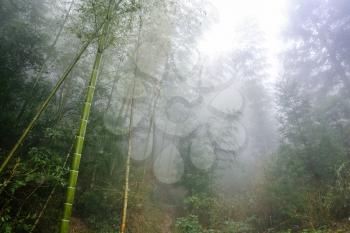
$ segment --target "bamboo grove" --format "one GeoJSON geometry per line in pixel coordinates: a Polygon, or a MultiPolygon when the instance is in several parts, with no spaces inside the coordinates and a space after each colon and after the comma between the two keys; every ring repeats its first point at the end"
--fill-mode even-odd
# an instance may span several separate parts
{"type": "Polygon", "coordinates": [[[325,0],[269,0],[265,1],[167,0],[0,0],[0,233],[41,233],[48,232],[71,233],[257,233],[320,233],[349,232],[350,191],[350,95],[350,27],[350,6],[346,0],[329,1],[325,0]]]}
{"type": "MultiPolygon", "coordinates": [[[[85,135],[91,107],[104,51],[109,45],[113,39],[111,34],[112,21],[117,21],[119,16],[117,12],[121,10],[121,4],[129,14],[136,14],[141,4],[133,1],[125,4],[122,0],[117,1],[109,0],[109,2],[100,2],[99,4],[101,9],[95,9],[96,5],[92,4],[93,12],[99,10],[101,15],[94,15],[95,19],[98,17],[102,18],[100,25],[95,24],[94,32],[86,35],[84,43],[55,85],[48,96],[41,105],[36,113],[2,163],[0,169],[1,174],[4,169],[27,137],[30,131],[34,126],[40,116],[46,109],[50,101],[56,94],[62,84],[69,75],[83,54],[92,43],[96,41],[97,44],[95,60],[91,72],[89,84],[86,93],[86,98],[82,112],[79,129],[74,144],[74,150],[67,189],[66,200],[64,207],[63,216],[60,231],[62,233],[69,233],[69,224],[71,216],[79,170],[79,166],[82,153],[85,135]]],[[[50,49],[53,49],[61,34],[73,5],[75,1],[72,1],[63,22],[55,39],[50,49]]],[[[126,191],[123,212],[123,222],[121,226],[121,232],[125,232],[125,228],[127,201],[127,191],[126,191]]],[[[126,190],[128,190],[127,185],[129,164],[130,164],[131,143],[130,139],[131,135],[129,126],[129,139],[128,160],[126,176],[126,190]]],[[[43,71],[46,67],[44,62],[33,85],[33,90],[43,71]]],[[[26,101],[21,109],[25,109],[26,105],[26,101]]],[[[32,233],[39,218],[31,230],[32,233]]],[[[49,197],[51,198],[55,188],[49,197]]],[[[46,59],[48,60],[51,52],[46,59]]],[[[133,120],[131,116],[130,122],[133,120]]],[[[19,119],[22,113],[18,116],[19,119]]],[[[31,97],[30,95],[27,100],[31,97]]],[[[132,109],[131,114],[132,117],[132,109]]]]}

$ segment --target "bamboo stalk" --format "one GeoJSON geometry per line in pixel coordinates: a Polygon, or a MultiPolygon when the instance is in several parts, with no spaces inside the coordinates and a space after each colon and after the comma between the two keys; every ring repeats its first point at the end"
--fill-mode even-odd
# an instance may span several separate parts
{"type": "Polygon", "coordinates": [[[123,207],[122,212],[120,229],[120,233],[125,233],[126,227],[127,208],[128,204],[129,183],[130,165],[131,156],[132,150],[132,125],[134,110],[134,97],[136,77],[134,77],[133,87],[132,92],[130,110],[130,115],[128,133],[128,149],[126,162],[125,177],[124,192],[123,207]]]}
{"type": "Polygon", "coordinates": [[[109,5],[105,23],[103,26],[102,33],[98,41],[98,46],[96,55],[87,91],[85,102],[82,113],[78,134],[76,137],[75,146],[71,168],[69,174],[69,180],[66,195],[66,202],[64,203],[64,207],[63,216],[61,222],[60,233],[69,233],[69,226],[75,194],[78,176],[81,157],[82,151],[83,149],[86,130],[91,108],[92,102],[99,73],[103,52],[105,48],[106,37],[108,32],[110,20],[111,6],[109,5]]]}
{"type": "Polygon", "coordinates": [[[2,163],[0,167],[0,175],[3,171],[3,170],[14,155],[20,146],[24,141],[28,135],[30,131],[41,115],[47,107],[52,98],[53,98],[60,87],[67,77],[68,77],[72,70],[80,59],[82,55],[85,51],[93,39],[94,38],[90,38],[81,48],[67,68],[51,91],[49,95],[41,105],[36,113],[34,117],[24,130],[21,135],[17,142],[13,147],[5,159],[2,163]]]}
{"type": "MultiPolygon", "coordinates": [[[[135,100],[134,97],[136,84],[137,68],[135,64],[132,92],[131,94],[130,115],[128,133],[128,147],[126,163],[125,176],[124,192],[123,205],[122,214],[121,218],[120,233],[125,233],[126,229],[126,225],[127,211],[128,204],[129,184],[130,168],[130,164],[132,149],[132,124],[134,112],[134,104],[135,100]]],[[[142,26],[142,19],[140,14],[139,19],[139,25],[138,36],[135,54],[136,58],[137,60],[138,58],[138,51],[140,39],[141,30],[142,26]]]]}
{"type": "Polygon", "coordinates": [[[66,201],[64,205],[64,212],[61,225],[61,233],[65,233],[68,232],[69,225],[72,209],[77,181],[80,162],[85,136],[85,134],[89,117],[92,101],[94,94],[98,73],[99,68],[102,57],[101,44],[98,47],[98,48],[88,88],[85,102],[80,123],[80,125],[76,139],[76,144],[73,157],[73,161],[71,167],[68,186],[67,188],[66,201]]]}

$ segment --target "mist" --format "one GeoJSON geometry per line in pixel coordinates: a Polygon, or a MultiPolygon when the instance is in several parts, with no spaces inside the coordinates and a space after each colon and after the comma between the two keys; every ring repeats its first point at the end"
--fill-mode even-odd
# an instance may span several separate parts
{"type": "Polygon", "coordinates": [[[350,166],[350,26],[350,4],[345,0],[267,0],[226,1],[222,0],[57,0],[53,1],[43,0],[0,0],[0,232],[123,233],[327,233],[350,231],[350,166]]]}

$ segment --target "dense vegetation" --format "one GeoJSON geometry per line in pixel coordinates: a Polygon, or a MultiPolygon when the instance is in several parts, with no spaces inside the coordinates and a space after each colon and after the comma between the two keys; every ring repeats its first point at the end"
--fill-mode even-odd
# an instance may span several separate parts
{"type": "Polygon", "coordinates": [[[273,84],[269,83],[269,62],[264,45],[264,36],[256,22],[246,22],[237,31],[237,45],[225,54],[214,56],[202,54],[195,45],[208,26],[215,23],[215,10],[209,1],[114,0],[60,1],[36,0],[0,0],[0,232],[68,232],[68,222],[70,232],[205,233],[301,232],[305,233],[350,232],[350,5],[347,0],[289,0],[288,23],[283,35],[284,49],[280,56],[281,71],[273,84]],[[222,105],[222,99],[235,105],[222,105]]]}

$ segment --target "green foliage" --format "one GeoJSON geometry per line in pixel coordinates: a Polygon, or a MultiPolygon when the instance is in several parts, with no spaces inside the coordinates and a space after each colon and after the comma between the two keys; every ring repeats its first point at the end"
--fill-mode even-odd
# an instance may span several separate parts
{"type": "Polygon", "coordinates": [[[251,233],[255,232],[255,229],[249,224],[245,222],[241,222],[233,221],[232,220],[223,222],[222,226],[220,230],[206,229],[199,223],[198,216],[194,215],[190,215],[182,218],[178,218],[175,224],[177,232],[182,233],[251,233]]]}
{"type": "Polygon", "coordinates": [[[78,18],[74,21],[70,27],[70,29],[77,37],[83,41],[87,41],[89,38],[93,37],[97,34],[101,34],[101,29],[106,22],[105,16],[110,7],[112,10],[110,17],[111,17],[110,24],[111,32],[107,36],[107,44],[110,45],[121,46],[116,42],[122,42],[125,38],[125,33],[132,29],[133,14],[140,10],[140,5],[135,1],[121,1],[121,4],[117,5],[118,1],[112,0],[93,0],[95,1],[83,2],[79,4],[78,13],[78,18]]]}
{"type": "Polygon", "coordinates": [[[179,233],[214,233],[215,231],[210,229],[208,230],[204,229],[200,224],[198,220],[198,217],[194,215],[189,215],[189,216],[181,218],[178,218],[175,224],[176,228],[179,233]]]}
{"type": "Polygon", "coordinates": [[[226,233],[251,233],[255,232],[255,230],[249,223],[243,222],[230,221],[226,221],[225,223],[224,230],[221,232],[226,233]]]}
{"type": "Polygon", "coordinates": [[[77,211],[80,216],[84,218],[86,223],[93,229],[98,230],[98,232],[115,232],[117,227],[115,221],[116,221],[115,217],[118,213],[116,207],[120,204],[116,200],[121,198],[114,195],[110,196],[111,195],[106,195],[106,191],[91,190],[93,191],[87,191],[82,194],[77,197],[79,197],[77,205],[78,207],[77,211]]]}
{"type": "MultiPolygon", "coordinates": [[[[6,149],[12,145],[13,141],[17,136],[19,129],[13,126],[20,125],[24,122],[17,122],[18,110],[27,97],[28,88],[32,86],[32,74],[36,72],[43,62],[44,53],[47,47],[47,38],[43,31],[36,29],[40,28],[43,19],[42,14],[34,11],[31,17],[35,22],[28,21],[29,15],[29,10],[25,7],[16,7],[8,1],[2,0],[0,3],[1,6],[0,11],[1,18],[0,37],[0,105],[1,110],[0,119],[0,127],[2,130],[2,134],[0,138],[0,144],[2,149],[6,149]]],[[[27,108],[33,108],[39,99],[41,91],[39,91],[27,108]]],[[[30,7],[39,6],[42,2],[33,3],[30,1],[23,1],[24,6],[30,7]]],[[[46,82],[41,82],[39,86],[46,87],[46,82]]],[[[27,120],[27,118],[21,120],[27,120]]]]}
{"type": "Polygon", "coordinates": [[[206,194],[194,194],[196,195],[188,196],[184,201],[185,205],[190,209],[190,211],[194,213],[208,210],[212,205],[214,201],[214,198],[206,196],[208,195],[206,194]]]}
{"type": "MultiPolygon", "coordinates": [[[[268,184],[269,194],[271,197],[275,213],[279,213],[275,217],[281,221],[286,221],[290,224],[295,224],[301,226],[305,224],[321,225],[331,221],[335,205],[331,202],[335,201],[335,197],[337,180],[337,170],[345,160],[345,151],[332,134],[331,130],[325,130],[317,128],[313,130],[314,134],[307,141],[303,146],[295,146],[287,144],[281,146],[275,161],[271,162],[270,172],[269,176],[273,180],[268,184]]],[[[343,199],[341,204],[347,206],[347,200],[343,199]]]]}
{"type": "Polygon", "coordinates": [[[44,147],[38,148],[34,147],[29,149],[28,155],[28,159],[18,160],[17,164],[10,178],[4,180],[0,185],[1,194],[3,199],[1,202],[4,213],[1,220],[3,223],[1,226],[6,233],[6,229],[11,229],[15,232],[28,232],[37,217],[37,210],[41,207],[40,202],[46,199],[48,194],[48,190],[57,184],[62,187],[65,183],[64,176],[66,172],[62,167],[63,162],[63,158],[48,148],[44,147]],[[33,206],[39,207],[38,209],[33,208],[33,206]]]}
{"type": "Polygon", "coordinates": [[[0,230],[5,233],[11,233],[12,231],[12,218],[10,214],[11,209],[9,208],[11,207],[8,207],[3,210],[2,215],[0,218],[0,223],[1,227],[0,230]]]}

